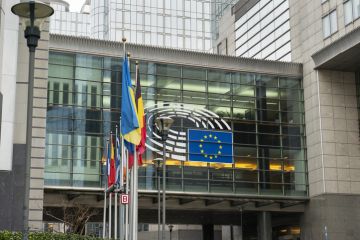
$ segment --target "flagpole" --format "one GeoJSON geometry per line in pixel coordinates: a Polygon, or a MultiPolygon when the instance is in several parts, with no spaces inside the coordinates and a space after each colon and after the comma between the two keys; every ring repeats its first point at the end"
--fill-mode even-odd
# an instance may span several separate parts
{"type": "MultiPolygon", "coordinates": [[[[112,188],[111,188],[114,184],[114,182],[111,183],[113,184],[112,186],[108,186],[109,192],[109,239],[112,239],[113,234],[112,233],[112,199],[113,197],[112,192],[112,188]]],[[[112,173],[112,163],[113,145],[113,140],[112,136],[113,134],[111,130],[110,133],[110,141],[109,145],[110,149],[110,176],[113,176],[112,173]]],[[[112,181],[112,178],[110,177],[110,181],[112,181]]]]}
{"type": "MultiPolygon", "coordinates": [[[[107,200],[107,186],[108,188],[107,183],[107,177],[106,180],[104,184],[105,185],[104,190],[104,201],[103,218],[103,239],[105,238],[106,234],[106,216],[107,200]]],[[[107,153],[108,151],[109,140],[107,138],[106,151],[107,153]]],[[[106,168],[106,176],[107,174],[107,166],[106,168]]]]}
{"type": "Polygon", "coordinates": [[[136,150],[136,148],[135,146],[134,153],[134,160],[133,173],[134,171],[133,177],[134,175],[133,181],[133,185],[132,183],[133,189],[133,231],[133,239],[136,240],[137,240],[138,222],[138,158],[136,150]]]}
{"type": "MultiPolygon", "coordinates": [[[[126,240],[127,230],[126,232],[127,227],[126,226],[127,222],[126,217],[127,219],[126,213],[127,205],[120,204],[120,214],[119,212],[120,217],[120,240],[124,240],[124,237],[126,240]]],[[[121,137],[121,154],[120,173],[120,187],[124,190],[126,195],[127,193],[124,188],[125,184],[124,179],[124,168],[126,165],[126,158],[124,144],[124,140],[122,136],[121,137]]],[[[123,46],[123,55],[125,58],[126,50],[126,38],[124,37],[122,38],[123,46]]],[[[121,131],[121,115],[120,117],[120,133],[121,131]]],[[[126,174],[128,173],[127,171],[126,174]]]]}
{"type": "MultiPolygon", "coordinates": [[[[123,191],[125,190],[124,187],[124,170],[123,172],[124,164],[125,152],[124,145],[124,141],[122,136],[121,138],[121,154],[120,173],[120,186],[123,191]]],[[[121,204],[120,207],[120,240],[124,240],[125,222],[125,218],[124,220],[125,214],[125,209],[123,204],[121,204]]]]}
{"type": "MultiPolygon", "coordinates": [[[[125,207],[125,218],[126,222],[125,229],[125,240],[129,240],[130,234],[130,218],[129,214],[131,203],[131,198],[129,202],[125,207]]],[[[131,176],[130,177],[129,158],[129,153],[130,152],[126,151],[126,194],[129,196],[131,176]]],[[[130,53],[126,53],[126,39],[125,37],[121,40],[123,40],[123,50],[124,58],[125,58],[127,54],[127,57],[130,58],[130,53]]],[[[128,66],[130,71],[130,63],[128,60],[128,66]]]]}
{"type": "Polygon", "coordinates": [[[107,187],[105,185],[104,194],[104,200],[103,215],[103,233],[102,235],[103,239],[105,238],[106,230],[106,215],[107,199],[107,195],[106,191],[107,187]]]}
{"type": "MultiPolygon", "coordinates": [[[[131,195],[131,202],[132,204],[130,216],[132,217],[131,226],[131,233],[130,233],[133,240],[137,240],[137,236],[138,224],[137,220],[138,216],[138,191],[137,193],[138,187],[138,158],[136,150],[136,146],[134,146],[134,161],[132,169],[132,178],[131,191],[130,189],[131,195]]],[[[138,66],[138,62],[136,61],[135,79],[139,79],[137,78],[138,70],[137,72],[138,66]]]]}
{"type": "Polygon", "coordinates": [[[112,194],[110,191],[109,196],[109,237],[107,238],[112,239],[112,194]]]}
{"type": "Polygon", "coordinates": [[[117,233],[118,227],[117,225],[118,223],[117,219],[118,215],[118,203],[117,205],[118,199],[118,194],[116,190],[115,191],[115,197],[114,201],[115,205],[114,209],[115,213],[114,216],[115,214],[114,219],[114,238],[117,239],[117,233]]]}
{"type": "MultiPolygon", "coordinates": [[[[118,191],[117,193],[118,186],[118,170],[116,166],[116,161],[115,164],[116,169],[115,180],[115,195],[114,204],[115,202],[114,211],[114,238],[117,239],[118,221],[117,216],[118,218],[118,203],[117,205],[118,199],[118,191]]],[[[118,143],[117,139],[118,133],[118,127],[116,124],[115,139],[116,145],[115,143],[116,149],[116,158],[114,159],[118,160],[118,143]]]]}
{"type": "MultiPolygon", "coordinates": [[[[128,240],[129,238],[129,229],[130,225],[129,220],[129,205],[128,203],[125,207],[125,240],[128,240]]],[[[126,151],[126,185],[126,193],[128,196],[129,192],[129,186],[130,180],[128,158],[128,151],[126,151]]]]}

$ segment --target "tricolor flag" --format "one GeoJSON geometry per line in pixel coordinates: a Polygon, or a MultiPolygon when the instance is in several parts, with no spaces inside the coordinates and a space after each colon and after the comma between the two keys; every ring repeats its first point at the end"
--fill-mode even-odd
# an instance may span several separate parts
{"type": "Polygon", "coordinates": [[[107,148],[105,147],[102,155],[101,162],[101,168],[102,180],[104,184],[105,184],[107,176],[107,148]]]}
{"type": "MultiPolygon", "coordinates": [[[[144,108],[142,96],[141,91],[141,86],[139,74],[139,68],[137,64],[136,69],[136,87],[135,100],[135,104],[137,111],[137,115],[141,132],[141,138],[140,143],[136,146],[136,150],[138,157],[138,161],[139,165],[142,165],[142,155],[145,151],[146,147],[145,145],[146,141],[146,121],[144,112],[144,108]]],[[[133,151],[128,151],[132,153],[131,156],[129,153],[129,167],[131,168],[133,165],[134,158],[133,153],[133,151]]]]}
{"type": "Polygon", "coordinates": [[[109,148],[109,153],[108,162],[109,160],[108,169],[108,185],[109,187],[113,185],[115,182],[115,174],[116,176],[115,164],[114,147],[112,135],[110,139],[110,144],[111,148],[109,148]]]}
{"type": "Polygon", "coordinates": [[[122,91],[121,114],[121,133],[125,140],[129,143],[136,145],[140,144],[141,136],[141,132],[139,126],[139,122],[138,120],[134,94],[132,87],[131,82],[129,67],[127,57],[124,58],[122,69],[122,91]]]}

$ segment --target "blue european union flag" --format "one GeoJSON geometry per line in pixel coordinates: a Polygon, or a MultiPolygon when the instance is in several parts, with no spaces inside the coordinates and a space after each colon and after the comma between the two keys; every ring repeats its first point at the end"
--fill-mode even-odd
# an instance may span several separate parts
{"type": "Polygon", "coordinates": [[[233,136],[232,132],[217,131],[209,130],[198,130],[188,129],[188,160],[191,161],[209,162],[224,163],[233,163],[233,136]]]}

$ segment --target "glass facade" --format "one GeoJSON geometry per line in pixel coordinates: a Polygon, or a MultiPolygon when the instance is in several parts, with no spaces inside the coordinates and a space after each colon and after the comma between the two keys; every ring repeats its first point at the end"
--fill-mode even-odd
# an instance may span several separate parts
{"type": "MultiPolygon", "coordinates": [[[[222,70],[152,62],[139,59],[141,76],[143,98],[146,109],[163,108],[174,108],[177,112],[173,117],[175,121],[172,127],[172,136],[179,132],[178,137],[172,137],[168,143],[178,147],[166,147],[170,150],[167,156],[167,187],[169,191],[263,195],[307,196],[306,150],[304,126],[304,109],[302,80],[298,78],[222,70]],[[186,137],[180,136],[190,128],[219,128],[220,124],[233,131],[233,164],[193,162],[187,160],[186,137]],[[212,117],[215,126],[209,127],[203,119],[199,127],[194,124],[196,118],[204,118],[197,113],[202,112],[212,117]]],[[[47,114],[45,186],[101,187],[103,178],[101,160],[105,139],[119,121],[121,96],[121,59],[80,54],[50,52],[49,61],[48,106],[47,114]]],[[[145,163],[139,170],[139,187],[143,190],[156,190],[157,172],[153,160],[162,156],[158,148],[156,135],[148,131],[147,150],[143,157],[145,163]]],[[[147,113],[148,129],[155,128],[150,120],[151,114],[147,113]]],[[[131,72],[135,68],[131,63],[131,72]]]]}
{"type": "Polygon", "coordinates": [[[55,2],[52,2],[51,5],[54,9],[54,15],[50,19],[50,32],[53,33],[69,35],[76,36],[90,36],[90,21],[89,14],[85,14],[72,12],[68,12],[67,6],[63,4],[55,2]]]}
{"type": "Polygon", "coordinates": [[[98,14],[108,16],[109,22],[109,39],[119,41],[124,36],[132,43],[171,47],[173,48],[188,49],[202,51],[210,51],[212,38],[211,29],[211,23],[212,19],[211,10],[211,0],[173,0],[169,1],[157,0],[127,0],[123,1],[113,0],[109,1],[109,6],[103,8],[96,6],[102,4],[103,0],[93,0],[92,6],[95,25],[98,20],[101,21],[101,18],[96,19],[98,14]],[[103,14],[96,11],[104,9],[103,14]]]}
{"type": "Polygon", "coordinates": [[[290,29],[289,0],[260,0],[242,16],[235,22],[235,48],[236,46],[235,55],[237,56],[270,60],[291,61],[290,29]]]}
{"type": "Polygon", "coordinates": [[[50,19],[50,32],[54,33],[77,36],[85,36],[100,39],[116,41],[120,41],[125,36],[129,42],[134,43],[209,52],[213,51],[213,42],[218,36],[218,23],[225,9],[234,5],[237,0],[174,0],[170,1],[156,0],[136,0],[132,1],[128,0],[105,0],[93,0],[84,4],[90,9],[80,13],[69,12],[66,4],[57,3],[57,2],[52,3],[55,12],[54,16],[50,19]]]}

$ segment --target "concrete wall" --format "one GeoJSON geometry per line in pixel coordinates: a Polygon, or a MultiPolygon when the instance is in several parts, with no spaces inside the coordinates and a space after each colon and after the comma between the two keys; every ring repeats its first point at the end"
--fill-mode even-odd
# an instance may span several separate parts
{"type": "Polygon", "coordinates": [[[0,230],[6,229],[13,231],[21,231],[23,227],[23,211],[24,185],[25,167],[23,163],[23,160],[25,156],[26,146],[27,145],[20,144],[14,145],[13,160],[13,171],[1,171],[0,174],[0,230]]]}
{"type": "MultiPolygon", "coordinates": [[[[1,155],[0,162],[1,167],[6,166],[5,160],[7,156],[11,156],[10,167],[13,160],[13,166],[12,171],[0,173],[2,179],[0,197],[5,203],[0,205],[0,211],[5,213],[9,210],[12,217],[10,222],[14,221],[14,225],[3,225],[1,221],[8,221],[8,218],[1,218],[0,223],[0,227],[17,230],[22,226],[22,214],[24,186],[24,173],[25,153],[18,148],[25,149],[26,139],[27,106],[28,78],[28,50],[24,36],[23,29],[17,30],[10,33],[16,35],[15,39],[10,38],[6,38],[6,41],[12,41],[8,47],[3,49],[3,59],[2,63],[6,71],[15,71],[14,75],[6,78],[2,78],[3,83],[12,84],[11,88],[3,84],[2,88],[6,87],[4,98],[3,127],[2,133],[6,136],[1,138],[7,140],[0,143],[0,151],[1,155]],[[13,122],[4,123],[4,118],[10,118],[13,113],[13,122]],[[9,152],[10,147],[7,147],[4,154],[1,149],[6,145],[11,145],[11,152],[9,152]],[[14,64],[16,68],[7,65],[15,58],[14,64]],[[12,157],[12,148],[14,145],[14,157],[12,157]],[[11,204],[7,204],[10,200],[11,204]]],[[[49,38],[48,27],[48,22],[45,22],[42,29],[41,36],[35,57],[35,77],[34,84],[32,144],[31,157],[29,209],[29,226],[31,230],[42,230],[43,199],[45,154],[47,92],[48,62],[48,42],[49,38]]],[[[15,1],[8,1],[11,2],[5,12],[5,15],[10,15],[16,19],[12,19],[18,27],[18,18],[11,13],[10,8],[15,1]]]]}
{"type": "Polygon", "coordinates": [[[313,198],[307,207],[308,208],[302,220],[301,239],[312,240],[324,239],[339,240],[355,240],[359,239],[360,208],[359,210],[360,195],[340,195],[326,194],[324,195],[313,198]],[[321,219],[321,222],[316,220],[321,219]]]}
{"type": "Polygon", "coordinates": [[[215,45],[214,46],[214,53],[216,53],[224,55],[228,55],[235,56],[235,15],[232,15],[230,6],[225,11],[223,16],[220,20],[219,25],[219,37],[216,41],[215,45]],[[221,42],[220,50],[219,48],[220,51],[218,52],[218,47],[217,47],[221,42]]]}
{"type": "Polygon", "coordinates": [[[346,33],[342,11],[343,1],[328,1],[322,5],[320,1],[301,1],[291,0],[290,5],[293,57],[295,61],[303,63],[304,79],[304,94],[306,118],[305,117],[307,138],[310,197],[325,193],[345,193],[360,194],[360,172],[358,168],[360,163],[358,115],[355,86],[355,73],[318,70],[314,70],[314,64],[311,55],[330,43],[338,39],[341,35],[346,33]],[[322,29],[322,16],[337,5],[339,32],[324,40],[322,29]]]}
{"type": "Polygon", "coordinates": [[[1,7],[1,17],[0,40],[0,91],[3,95],[3,107],[0,121],[1,121],[0,152],[0,170],[9,171],[12,169],[12,162],[13,144],[14,132],[15,110],[15,95],[17,76],[17,53],[19,21],[17,16],[11,13],[10,9],[15,4],[19,2],[18,0],[3,0],[1,7]]]}
{"type": "Polygon", "coordinates": [[[308,169],[309,187],[311,200],[307,206],[302,221],[302,239],[359,239],[354,235],[358,230],[360,213],[355,205],[359,203],[360,193],[360,151],[358,110],[356,96],[355,73],[323,70],[314,70],[314,64],[311,55],[340,38],[360,24],[359,19],[345,28],[343,10],[343,1],[329,0],[322,4],[320,0],[315,1],[309,0],[300,1],[296,0],[290,0],[290,16],[293,61],[303,63],[303,78],[305,109],[306,114],[305,119],[306,124],[308,169]],[[338,32],[323,40],[322,16],[337,8],[338,32]]]}

